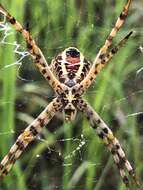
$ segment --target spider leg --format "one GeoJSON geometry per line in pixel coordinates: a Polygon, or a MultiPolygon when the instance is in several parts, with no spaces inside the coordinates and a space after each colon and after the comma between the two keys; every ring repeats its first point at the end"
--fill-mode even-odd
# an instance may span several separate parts
{"type": "Polygon", "coordinates": [[[130,190],[130,186],[128,177],[126,174],[125,169],[126,169],[128,173],[133,179],[138,187],[140,187],[141,186],[139,181],[136,175],[134,170],[131,165],[127,159],[123,150],[118,140],[113,134],[109,127],[107,125],[94,110],[91,106],[82,99],[78,99],[80,100],[77,100],[77,105],[76,103],[77,108],[85,114],[87,118],[90,122],[92,128],[96,130],[97,134],[107,147],[109,149],[113,156],[115,163],[119,169],[120,175],[127,189],[130,190]]]}
{"type": "MultiPolygon", "coordinates": [[[[127,16],[130,5],[132,0],[128,0],[127,4],[124,6],[123,10],[120,15],[116,22],[114,27],[111,31],[104,45],[102,46],[97,55],[89,72],[83,81],[79,84],[74,87],[80,89],[81,94],[90,86],[95,79],[97,75],[105,65],[111,58],[108,58],[108,52],[107,52],[112,43],[113,39],[116,35],[119,30],[122,26],[127,16]]],[[[124,44],[131,34],[130,32],[119,44],[120,48],[124,44]],[[121,42],[122,44],[122,45],[120,44],[121,42]]],[[[113,57],[113,56],[114,55],[110,56],[113,57]]]]}
{"type": "Polygon", "coordinates": [[[30,34],[28,30],[23,28],[21,24],[3,7],[1,3],[0,4],[0,13],[1,13],[6,17],[9,22],[10,23],[12,24],[16,31],[20,32],[23,36],[27,44],[27,47],[30,53],[35,64],[41,73],[57,93],[63,92],[61,91],[66,88],[65,85],[61,84],[56,78],[51,71],[45,58],[42,52],[30,34]]]}
{"type": "Polygon", "coordinates": [[[24,150],[28,145],[31,142],[35,139],[37,135],[41,132],[43,127],[49,123],[49,122],[58,110],[62,108],[62,104],[61,99],[57,98],[55,98],[45,109],[24,131],[18,138],[15,143],[11,148],[8,153],[3,159],[0,164],[0,176],[1,178],[7,175],[11,168],[15,162],[17,160],[24,150]]]}
{"type": "Polygon", "coordinates": [[[94,75],[94,79],[90,80],[90,83],[92,83],[92,80],[94,80],[97,76],[98,74],[102,69],[112,58],[126,43],[129,38],[133,33],[133,31],[132,31],[128,33],[118,44],[111,49],[112,50],[108,52],[107,50],[106,54],[103,54],[105,55],[101,57],[96,64],[95,72],[96,74],[94,75]]]}
{"type": "Polygon", "coordinates": [[[104,51],[106,51],[109,47],[110,46],[111,46],[113,39],[116,35],[117,33],[124,23],[126,18],[128,14],[129,8],[132,1],[133,0],[128,0],[127,4],[125,5],[122,12],[121,12],[119,17],[116,22],[114,27],[111,31],[105,43],[101,49],[104,51]]]}
{"type": "MultiPolygon", "coordinates": [[[[94,80],[98,74],[102,69],[112,58],[125,44],[129,38],[133,33],[133,31],[132,31],[128,33],[118,44],[111,49],[112,50],[108,52],[107,50],[106,54],[103,54],[105,55],[101,57],[96,64],[95,73],[96,73],[95,76],[94,80]]],[[[92,82],[91,79],[90,81],[92,82]]]]}

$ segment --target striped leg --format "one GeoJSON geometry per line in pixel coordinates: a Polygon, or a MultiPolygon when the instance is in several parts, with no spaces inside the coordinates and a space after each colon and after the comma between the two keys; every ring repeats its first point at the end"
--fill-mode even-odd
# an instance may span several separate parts
{"type": "Polygon", "coordinates": [[[1,178],[7,175],[11,168],[15,162],[19,157],[30,142],[32,142],[41,131],[44,126],[49,122],[58,110],[62,108],[62,104],[60,99],[59,98],[55,98],[45,109],[34,121],[30,124],[18,138],[15,143],[11,148],[8,153],[3,159],[0,164],[0,176],[1,178]]]}
{"type": "Polygon", "coordinates": [[[91,106],[87,104],[84,100],[80,99],[78,100],[76,105],[78,109],[84,113],[90,122],[91,125],[93,129],[95,129],[97,133],[100,138],[104,143],[110,151],[112,153],[115,163],[116,164],[118,168],[123,181],[126,186],[127,189],[130,190],[129,180],[125,172],[126,169],[128,173],[131,177],[132,177],[138,187],[140,187],[140,184],[133,169],[131,165],[127,159],[123,150],[117,138],[115,137],[110,129],[106,124],[100,117],[92,108],[91,106]]]}
{"type": "MultiPolygon", "coordinates": [[[[128,33],[118,44],[111,49],[112,50],[108,52],[108,51],[99,59],[98,60],[96,64],[95,73],[96,73],[94,77],[94,79],[96,78],[98,74],[102,69],[112,58],[126,43],[129,38],[133,33],[132,31],[128,33]]],[[[93,78],[92,80],[89,81],[92,82],[93,78]]]]}
{"type": "MultiPolygon", "coordinates": [[[[114,27],[111,32],[105,43],[99,51],[99,52],[96,57],[92,66],[88,74],[85,78],[80,84],[80,85],[75,86],[75,88],[80,88],[77,86],[80,86],[81,93],[83,93],[92,83],[95,79],[97,75],[101,70],[105,64],[106,63],[107,63],[105,58],[108,53],[107,52],[109,47],[111,46],[113,39],[116,35],[119,30],[122,26],[124,22],[126,17],[127,17],[128,12],[131,2],[131,0],[128,0],[127,4],[125,5],[123,10],[120,15],[120,16],[116,22],[114,27]]],[[[129,37],[130,35],[125,38],[125,39],[129,37]]],[[[109,58],[108,62],[110,60],[109,58]]]]}
{"type": "Polygon", "coordinates": [[[16,20],[13,16],[8,13],[0,3],[0,13],[2,13],[5,17],[6,15],[7,20],[12,24],[16,31],[21,32],[23,36],[26,41],[28,49],[31,55],[34,62],[41,73],[45,78],[45,79],[49,81],[49,83],[57,93],[63,92],[62,91],[62,89],[66,88],[65,86],[58,81],[51,71],[43,54],[39,48],[36,44],[36,43],[32,38],[28,30],[23,28],[21,24],[17,21],[16,20]]]}

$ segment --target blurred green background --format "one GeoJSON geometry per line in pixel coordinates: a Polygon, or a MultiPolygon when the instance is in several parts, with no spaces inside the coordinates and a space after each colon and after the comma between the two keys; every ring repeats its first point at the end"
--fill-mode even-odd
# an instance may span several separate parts
{"type": "MultiPolygon", "coordinates": [[[[0,184],[0,190],[65,190],[69,189],[90,190],[121,190],[125,189],[113,160],[109,153],[89,125],[83,115],[79,113],[75,121],[71,124],[64,123],[62,114],[58,114],[44,129],[42,134],[29,146],[15,165],[8,176],[0,184]]],[[[126,45],[112,60],[108,66],[101,72],[93,86],[86,92],[85,97],[115,133],[122,145],[130,162],[134,166],[139,177],[143,180],[143,77],[143,70],[138,72],[143,66],[143,4],[142,0],[134,1],[130,9],[129,15],[124,26],[120,31],[114,41],[114,45],[130,31],[133,30],[134,34],[126,45]]],[[[111,0],[95,0],[91,1],[85,0],[40,0],[18,1],[1,0],[1,2],[12,15],[25,26],[29,25],[30,31],[49,63],[56,54],[69,46],[77,46],[91,62],[95,57],[99,49],[104,43],[116,20],[119,15],[126,0],[115,1],[111,0]]],[[[15,46],[2,43],[4,32],[0,31],[0,127],[0,160],[2,159],[18,136],[27,126],[44,108],[55,96],[52,90],[34,66],[29,56],[25,57],[22,61],[22,65],[6,66],[16,62],[21,56],[14,52],[15,46]]],[[[15,41],[22,46],[19,51],[26,51],[26,47],[23,38],[11,29],[13,34],[8,36],[5,40],[14,44],[15,41]]]]}

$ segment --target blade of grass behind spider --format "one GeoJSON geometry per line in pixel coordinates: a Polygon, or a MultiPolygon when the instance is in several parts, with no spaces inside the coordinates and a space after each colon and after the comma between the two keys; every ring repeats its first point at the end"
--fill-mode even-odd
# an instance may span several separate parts
{"type": "MultiPolygon", "coordinates": [[[[1,95],[1,111],[0,115],[1,127],[0,149],[1,159],[6,154],[13,143],[14,142],[14,138],[15,124],[14,120],[15,116],[15,106],[16,88],[15,83],[16,85],[16,66],[12,66],[7,68],[4,67],[7,65],[14,63],[16,60],[14,51],[15,47],[12,45],[5,45],[1,44],[0,54],[1,60],[0,66],[2,70],[1,71],[2,92],[1,95]]],[[[25,185],[23,179],[23,177],[21,177],[21,170],[17,163],[13,171],[15,175],[11,174],[5,178],[2,184],[2,189],[4,190],[9,189],[13,189],[14,188],[23,190],[25,189],[25,185]]],[[[5,7],[8,10],[13,14],[20,20],[22,16],[22,13],[23,1],[21,1],[15,0],[12,4],[7,3],[10,1],[3,1],[1,2],[5,7]],[[17,14],[17,8],[18,8],[21,7],[20,15],[17,14]]],[[[14,43],[16,39],[16,38],[14,34],[9,36],[9,37],[5,39],[6,41],[14,43]]]]}

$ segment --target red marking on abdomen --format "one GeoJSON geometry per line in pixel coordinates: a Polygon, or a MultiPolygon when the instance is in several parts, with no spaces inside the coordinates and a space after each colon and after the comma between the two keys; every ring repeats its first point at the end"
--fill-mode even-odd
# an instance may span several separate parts
{"type": "Polygon", "coordinates": [[[80,62],[80,58],[78,57],[75,58],[73,57],[68,56],[66,59],[66,61],[72,64],[79,63],[80,62]]]}

